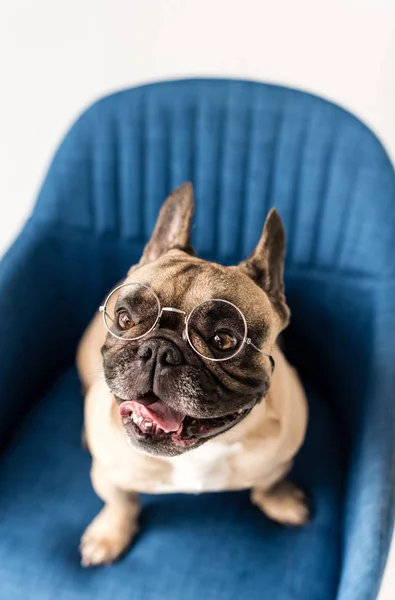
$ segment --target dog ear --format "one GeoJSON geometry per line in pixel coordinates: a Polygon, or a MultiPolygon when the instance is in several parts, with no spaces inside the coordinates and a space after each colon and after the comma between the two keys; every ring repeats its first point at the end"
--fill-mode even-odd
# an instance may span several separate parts
{"type": "Polygon", "coordinates": [[[290,312],[287,306],[284,291],[284,269],[286,238],[285,231],[281,218],[277,210],[273,208],[269,213],[266,220],[261,237],[255,249],[247,260],[240,263],[239,267],[266,292],[270,300],[277,311],[285,327],[289,321],[290,312]]]}
{"type": "Polygon", "coordinates": [[[190,182],[186,182],[173,191],[168,197],[161,208],[152,236],[145,248],[139,264],[145,264],[155,260],[169,250],[174,249],[179,249],[190,254],[194,254],[190,241],[190,232],[194,206],[193,199],[193,187],[190,182]]]}

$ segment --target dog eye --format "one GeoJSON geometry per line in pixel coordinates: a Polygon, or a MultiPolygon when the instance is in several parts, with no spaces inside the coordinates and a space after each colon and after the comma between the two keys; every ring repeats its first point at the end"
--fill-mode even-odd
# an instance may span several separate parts
{"type": "Polygon", "coordinates": [[[223,351],[227,351],[235,348],[237,344],[237,340],[235,336],[229,331],[222,330],[216,332],[216,334],[212,337],[209,344],[218,350],[223,351]]]}
{"type": "Polygon", "coordinates": [[[126,330],[127,330],[134,326],[135,324],[134,322],[127,311],[123,311],[119,313],[118,318],[118,323],[121,329],[126,330]]]}

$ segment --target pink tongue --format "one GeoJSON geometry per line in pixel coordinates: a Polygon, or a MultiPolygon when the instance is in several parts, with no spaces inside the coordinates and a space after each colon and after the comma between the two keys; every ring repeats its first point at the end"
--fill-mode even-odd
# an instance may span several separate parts
{"type": "Polygon", "coordinates": [[[149,405],[148,407],[136,401],[126,401],[121,404],[119,408],[119,415],[122,417],[127,415],[133,412],[143,418],[148,419],[154,422],[162,429],[166,432],[172,432],[178,430],[185,416],[184,414],[169,407],[162,401],[159,400],[149,405]]]}

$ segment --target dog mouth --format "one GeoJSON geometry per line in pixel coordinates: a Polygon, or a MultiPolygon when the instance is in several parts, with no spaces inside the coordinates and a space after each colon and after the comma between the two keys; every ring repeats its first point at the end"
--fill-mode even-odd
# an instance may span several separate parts
{"type": "Polygon", "coordinates": [[[151,393],[142,399],[120,401],[119,414],[123,425],[128,433],[132,431],[138,440],[153,444],[161,441],[168,440],[181,447],[189,447],[204,439],[224,432],[243,419],[250,411],[252,407],[243,408],[223,416],[211,418],[198,418],[190,416],[174,409],[160,400],[155,394],[151,393]]]}

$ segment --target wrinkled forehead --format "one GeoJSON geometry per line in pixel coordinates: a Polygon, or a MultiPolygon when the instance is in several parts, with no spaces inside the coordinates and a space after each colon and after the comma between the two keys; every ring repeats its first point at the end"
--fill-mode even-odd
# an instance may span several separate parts
{"type": "Polygon", "coordinates": [[[270,320],[273,315],[272,307],[265,293],[246,275],[236,267],[226,267],[189,256],[181,252],[174,251],[168,253],[153,263],[133,268],[125,282],[138,282],[148,285],[158,296],[162,306],[169,306],[189,312],[203,301],[215,298],[230,301],[240,309],[250,323],[263,320],[270,320]]]}

